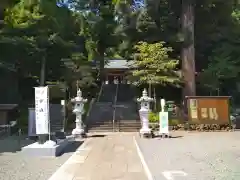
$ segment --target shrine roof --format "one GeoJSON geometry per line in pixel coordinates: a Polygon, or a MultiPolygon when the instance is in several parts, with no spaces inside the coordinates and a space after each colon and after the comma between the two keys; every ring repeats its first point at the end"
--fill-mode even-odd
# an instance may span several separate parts
{"type": "Polygon", "coordinates": [[[107,60],[109,61],[105,64],[104,68],[107,69],[127,69],[131,68],[132,62],[127,60],[121,60],[117,59],[115,60],[107,60]]]}

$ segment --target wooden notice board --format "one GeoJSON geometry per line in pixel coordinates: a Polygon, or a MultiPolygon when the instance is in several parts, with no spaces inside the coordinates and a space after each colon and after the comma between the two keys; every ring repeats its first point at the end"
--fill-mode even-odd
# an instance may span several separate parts
{"type": "Polygon", "coordinates": [[[229,108],[229,96],[189,96],[188,95],[187,100],[188,118],[190,122],[198,124],[228,124],[229,122],[230,115],[229,108]]]}

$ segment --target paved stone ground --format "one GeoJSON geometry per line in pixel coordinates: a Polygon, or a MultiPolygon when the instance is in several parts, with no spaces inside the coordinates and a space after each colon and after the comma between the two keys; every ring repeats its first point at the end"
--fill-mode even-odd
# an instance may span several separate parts
{"type": "MultiPolygon", "coordinates": [[[[66,149],[66,153],[61,156],[56,158],[50,157],[30,157],[23,154],[19,151],[19,142],[17,137],[13,136],[0,140],[0,180],[46,180],[65,162],[73,153],[77,148],[81,142],[74,143],[66,149]]],[[[33,141],[22,139],[20,145],[23,146],[31,143],[33,141]]]]}
{"type": "Polygon", "coordinates": [[[113,180],[147,180],[139,157],[138,156],[135,144],[134,143],[133,137],[136,133],[111,133],[104,136],[94,135],[88,139],[86,143],[84,148],[80,147],[67,163],[56,173],[54,178],[51,178],[51,180],[113,180]]]}
{"type": "Polygon", "coordinates": [[[148,166],[153,175],[154,180],[240,180],[240,132],[204,132],[198,133],[176,132],[171,135],[176,138],[162,139],[157,138],[155,139],[150,139],[136,138],[141,151],[148,166]],[[181,171],[179,172],[175,172],[174,176],[170,177],[174,172],[172,171],[181,171]]]}

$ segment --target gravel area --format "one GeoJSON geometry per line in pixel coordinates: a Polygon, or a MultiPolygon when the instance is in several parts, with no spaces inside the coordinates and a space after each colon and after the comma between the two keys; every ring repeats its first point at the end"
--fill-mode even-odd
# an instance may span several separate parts
{"type": "Polygon", "coordinates": [[[22,139],[20,144],[19,142],[19,138],[14,136],[3,139],[0,140],[0,180],[48,180],[53,173],[65,162],[80,145],[80,142],[74,142],[66,148],[63,155],[55,158],[53,157],[32,157],[24,155],[20,150],[19,152],[20,146],[24,146],[33,142],[34,141],[22,139]]]}
{"type": "Polygon", "coordinates": [[[155,180],[240,180],[240,132],[200,132],[202,133],[194,132],[195,133],[180,132],[172,133],[173,138],[160,139],[160,138],[149,139],[139,138],[136,139],[145,160],[155,180]]]}

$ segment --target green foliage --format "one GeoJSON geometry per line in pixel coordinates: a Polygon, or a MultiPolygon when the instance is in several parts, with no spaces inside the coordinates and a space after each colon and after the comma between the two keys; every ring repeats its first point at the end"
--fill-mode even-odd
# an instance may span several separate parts
{"type": "Polygon", "coordinates": [[[19,116],[17,122],[17,124],[18,128],[27,133],[28,125],[28,108],[26,107],[22,108],[19,110],[19,116]]]}
{"type": "Polygon", "coordinates": [[[65,66],[66,66],[64,76],[65,81],[73,85],[71,86],[76,86],[77,83],[78,88],[91,87],[89,86],[95,85],[95,79],[93,75],[93,71],[90,62],[86,59],[88,58],[81,53],[73,53],[71,57],[67,59],[63,59],[65,66]]]}
{"type": "Polygon", "coordinates": [[[159,121],[159,113],[150,112],[149,115],[149,122],[152,123],[158,123],[159,121]]]}
{"type": "MultiPolygon", "coordinates": [[[[149,115],[149,122],[152,123],[156,124],[159,123],[159,113],[157,112],[158,113],[150,112],[149,115]]],[[[170,126],[174,126],[180,124],[181,121],[178,119],[169,119],[169,124],[170,126]]]]}
{"type": "MultiPolygon", "coordinates": [[[[108,1],[98,0],[91,1],[85,0],[74,0],[71,4],[72,11],[65,7],[60,8],[56,6],[56,0],[0,0],[0,63],[10,66],[17,72],[17,78],[22,79],[29,76],[40,78],[40,70],[44,60],[46,60],[46,77],[48,81],[57,81],[66,80],[70,84],[76,84],[76,80],[80,86],[87,86],[94,84],[95,78],[91,70],[89,61],[96,60],[98,71],[102,72],[106,58],[115,58],[134,59],[134,64],[137,69],[133,73],[133,79],[140,83],[146,83],[177,86],[181,85],[181,78],[176,73],[181,66],[178,61],[184,38],[179,31],[182,8],[181,1],[171,0],[147,0],[145,7],[133,10],[132,5],[133,1],[117,0],[108,1]]],[[[202,0],[195,3],[195,54],[196,70],[199,75],[200,85],[212,90],[219,89],[228,89],[239,84],[240,55],[238,50],[240,39],[240,13],[239,4],[234,0],[202,0]]],[[[233,93],[227,90],[230,95],[233,93]]]]}
{"type": "Polygon", "coordinates": [[[98,65],[97,67],[101,76],[103,75],[103,71],[105,60],[105,56],[108,56],[108,49],[116,45],[118,41],[118,38],[115,33],[115,28],[117,24],[115,18],[114,14],[115,10],[114,11],[114,6],[111,1],[103,1],[99,0],[90,2],[88,1],[81,1],[75,0],[75,10],[76,8],[75,16],[80,24],[81,28],[80,34],[85,38],[85,47],[87,51],[88,55],[88,60],[92,61],[92,59],[96,61],[98,65]],[[92,11],[87,11],[86,13],[86,8],[92,9],[92,11]]]}
{"type": "Polygon", "coordinates": [[[219,29],[220,33],[218,39],[221,43],[216,44],[208,60],[209,62],[206,68],[200,73],[199,78],[200,84],[208,89],[212,91],[217,89],[220,90],[225,86],[229,86],[230,82],[234,82],[230,85],[235,87],[239,77],[240,69],[239,71],[240,61],[240,54],[239,50],[240,40],[240,9],[235,9],[231,15],[231,20],[229,23],[229,27],[233,27],[230,29],[219,29]]]}
{"type": "Polygon", "coordinates": [[[14,64],[21,72],[20,76],[39,76],[39,69],[41,65],[42,59],[46,58],[47,64],[47,77],[53,79],[60,75],[61,68],[61,63],[60,59],[69,55],[68,50],[70,47],[69,42],[71,41],[70,34],[66,34],[66,25],[69,29],[74,26],[67,26],[72,20],[70,15],[67,9],[59,9],[56,5],[56,1],[27,1],[21,0],[12,7],[6,8],[5,19],[4,18],[5,25],[1,34],[0,44],[1,48],[5,50],[0,59],[3,61],[8,61],[14,64]],[[15,52],[11,54],[11,49],[15,49],[15,52]]]}
{"type": "Polygon", "coordinates": [[[177,70],[177,66],[179,62],[178,60],[169,57],[169,55],[173,50],[172,48],[168,47],[164,47],[164,42],[149,44],[145,42],[139,42],[135,47],[135,48],[137,52],[135,55],[135,59],[132,66],[137,69],[132,71],[132,74],[140,84],[146,83],[149,84],[163,84],[161,85],[169,84],[177,86],[179,86],[179,85],[181,81],[179,76],[178,75],[177,70]]]}
{"type": "Polygon", "coordinates": [[[203,70],[199,77],[199,79],[202,85],[210,89],[211,90],[215,90],[219,89],[223,82],[228,80],[231,79],[235,78],[239,76],[240,70],[238,66],[237,65],[238,62],[232,59],[231,58],[227,52],[224,47],[218,49],[213,53],[216,53],[213,58],[213,59],[210,60],[210,62],[205,70],[203,70]]]}

